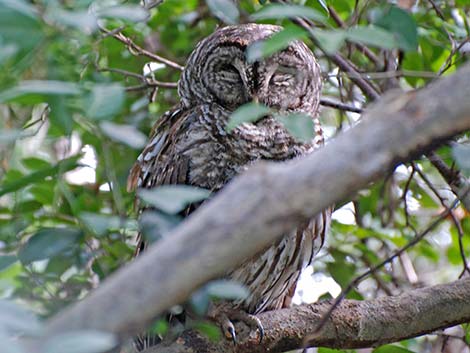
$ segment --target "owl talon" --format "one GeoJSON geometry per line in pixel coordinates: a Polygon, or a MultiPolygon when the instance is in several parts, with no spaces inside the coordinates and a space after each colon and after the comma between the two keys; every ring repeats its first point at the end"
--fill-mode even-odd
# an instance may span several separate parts
{"type": "Polygon", "coordinates": [[[233,341],[234,345],[237,345],[237,340],[236,331],[234,325],[226,315],[221,315],[220,322],[220,324],[225,335],[227,339],[231,339],[233,341]]]}
{"type": "Polygon", "coordinates": [[[211,315],[220,326],[226,338],[233,341],[234,345],[238,345],[238,339],[235,327],[232,321],[240,321],[246,324],[250,328],[250,332],[253,331],[258,331],[259,338],[258,343],[259,345],[261,343],[264,337],[264,329],[262,324],[260,320],[255,316],[242,311],[229,309],[227,309],[214,313],[211,315]]]}
{"type": "Polygon", "coordinates": [[[249,326],[251,330],[257,330],[259,334],[259,339],[258,344],[262,344],[261,343],[264,337],[264,328],[259,318],[254,315],[249,314],[243,311],[235,311],[232,316],[233,319],[236,320],[244,322],[245,324],[249,326]]]}
{"type": "Polygon", "coordinates": [[[231,336],[231,338],[233,342],[234,346],[236,346],[238,342],[237,343],[237,338],[235,328],[234,330],[233,326],[229,333],[231,336]]]}

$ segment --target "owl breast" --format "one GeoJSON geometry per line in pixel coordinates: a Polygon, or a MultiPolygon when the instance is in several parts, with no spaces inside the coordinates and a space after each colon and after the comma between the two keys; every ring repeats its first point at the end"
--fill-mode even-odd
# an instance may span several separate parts
{"type": "Polygon", "coordinates": [[[245,170],[256,161],[261,159],[281,161],[294,158],[312,151],[312,145],[295,141],[283,126],[274,119],[268,117],[256,124],[243,124],[229,133],[226,130],[226,125],[231,113],[216,104],[198,106],[194,113],[189,115],[184,125],[184,132],[176,143],[176,153],[189,162],[188,175],[189,182],[194,185],[212,190],[219,190],[231,179],[245,170]]]}

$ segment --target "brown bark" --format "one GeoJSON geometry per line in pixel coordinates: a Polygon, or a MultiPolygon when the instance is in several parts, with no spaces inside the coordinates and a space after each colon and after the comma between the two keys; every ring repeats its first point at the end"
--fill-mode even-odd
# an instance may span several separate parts
{"type": "Polygon", "coordinates": [[[432,332],[439,329],[470,321],[470,278],[445,285],[439,285],[410,291],[398,296],[361,301],[345,300],[337,307],[330,318],[319,333],[311,336],[322,317],[328,310],[331,304],[329,301],[264,313],[259,315],[265,329],[265,336],[260,345],[254,334],[237,347],[225,340],[214,343],[193,331],[186,331],[174,342],[168,345],[160,345],[144,351],[143,353],[191,353],[195,352],[216,353],[230,353],[241,352],[260,353],[264,352],[279,353],[303,347],[305,338],[310,336],[308,346],[348,349],[377,346],[432,332]]]}
{"type": "Polygon", "coordinates": [[[112,332],[124,337],[140,332],[155,316],[174,304],[183,302],[195,289],[263,249],[278,237],[333,203],[346,199],[362,188],[388,173],[399,163],[411,160],[432,149],[439,143],[470,128],[470,66],[467,65],[451,76],[441,79],[427,89],[382,99],[364,115],[363,122],[343,134],[319,151],[299,160],[281,164],[260,163],[232,182],[212,200],[195,212],[173,232],[150,248],[147,253],[112,276],[86,298],[62,312],[47,323],[46,333],[50,334],[79,329],[94,329],[112,332]]]}

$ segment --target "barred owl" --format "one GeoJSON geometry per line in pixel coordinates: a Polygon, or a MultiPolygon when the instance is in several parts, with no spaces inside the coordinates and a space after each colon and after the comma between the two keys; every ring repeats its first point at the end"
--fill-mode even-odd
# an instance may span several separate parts
{"type": "MultiPolygon", "coordinates": [[[[190,56],[178,84],[180,103],[161,117],[155,125],[149,141],[131,171],[128,188],[150,188],[166,184],[185,184],[204,188],[217,192],[234,177],[259,160],[285,161],[307,154],[323,144],[322,130],[317,116],[321,86],[320,70],[313,54],[305,44],[295,40],[285,49],[265,59],[254,62],[247,61],[245,53],[247,47],[257,41],[265,39],[281,29],[277,26],[253,24],[244,24],[220,29],[199,43],[190,56]],[[300,142],[290,135],[282,123],[268,115],[252,123],[243,123],[229,133],[225,129],[232,112],[242,105],[251,101],[257,101],[277,111],[303,113],[312,117],[315,129],[310,143],[300,142]]],[[[262,338],[262,325],[254,315],[262,312],[282,308],[289,304],[301,271],[312,262],[313,257],[322,245],[329,225],[331,210],[325,210],[285,236],[261,253],[227,272],[225,278],[239,282],[249,289],[250,295],[244,300],[216,304],[210,314],[221,326],[227,336],[236,339],[233,320],[242,320],[258,330],[262,338]]]]}

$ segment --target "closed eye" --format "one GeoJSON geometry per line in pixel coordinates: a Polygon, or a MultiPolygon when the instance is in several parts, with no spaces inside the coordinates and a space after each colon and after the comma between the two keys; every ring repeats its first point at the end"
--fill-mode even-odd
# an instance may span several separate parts
{"type": "Polygon", "coordinates": [[[279,65],[276,71],[276,73],[283,74],[289,74],[293,76],[298,72],[297,68],[288,66],[280,65],[279,65]]]}
{"type": "Polygon", "coordinates": [[[238,83],[242,81],[240,75],[238,71],[233,65],[227,64],[225,65],[224,65],[220,68],[219,75],[223,80],[224,81],[228,83],[238,83]]]}
{"type": "Polygon", "coordinates": [[[298,77],[299,72],[297,68],[289,66],[279,65],[275,73],[271,76],[269,83],[270,85],[272,84],[278,86],[288,86],[292,84],[294,80],[298,77]]]}

